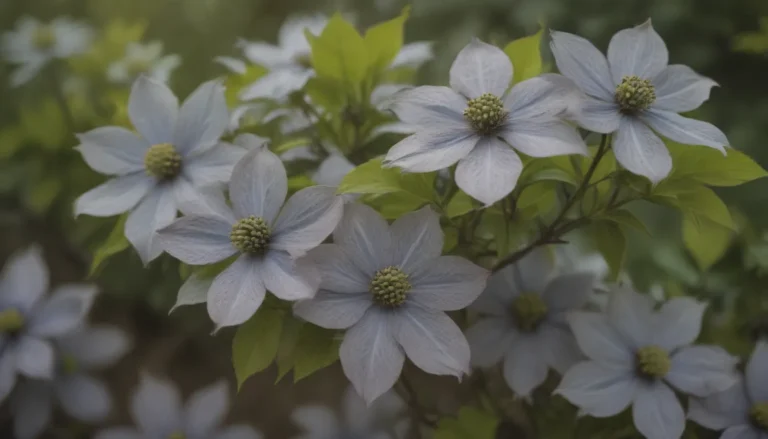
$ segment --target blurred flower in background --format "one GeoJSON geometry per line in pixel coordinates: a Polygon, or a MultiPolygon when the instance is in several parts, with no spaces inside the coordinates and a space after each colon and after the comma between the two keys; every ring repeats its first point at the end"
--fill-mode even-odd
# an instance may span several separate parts
{"type": "Polygon", "coordinates": [[[126,48],[125,57],[111,64],[108,69],[107,74],[108,79],[114,83],[129,84],[133,82],[138,76],[143,74],[159,81],[163,82],[167,82],[172,72],[181,64],[181,60],[180,56],[175,54],[163,55],[163,43],[158,41],[147,43],[139,43],[133,42],[128,44],[126,48]]]}

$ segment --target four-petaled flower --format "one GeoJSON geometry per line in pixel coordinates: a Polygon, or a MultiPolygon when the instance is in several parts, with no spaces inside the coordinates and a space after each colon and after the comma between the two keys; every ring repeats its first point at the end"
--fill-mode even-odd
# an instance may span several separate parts
{"type": "Polygon", "coordinates": [[[467,338],[472,349],[472,365],[489,367],[504,359],[503,373],[508,384],[518,396],[526,397],[546,379],[550,367],[564,374],[572,365],[583,359],[565,318],[569,311],[580,308],[586,303],[595,281],[593,273],[573,273],[552,277],[552,263],[544,247],[530,254],[515,264],[509,266],[490,277],[487,288],[470,308],[488,316],[482,318],[467,331],[467,338]]]}
{"type": "Polygon", "coordinates": [[[399,377],[406,355],[421,369],[432,374],[461,376],[469,371],[470,350],[460,329],[444,312],[465,308],[480,294],[486,283],[488,272],[463,258],[455,256],[442,256],[443,236],[438,217],[429,207],[402,216],[390,226],[376,211],[362,204],[346,205],[344,216],[333,236],[334,244],[323,244],[310,255],[319,265],[323,274],[320,290],[313,299],[299,302],[294,305],[295,314],[314,324],[330,329],[348,329],[340,349],[340,357],[343,370],[361,396],[369,403],[391,388],[399,377]]]}
{"type": "Polygon", "coordinates": [[[181,59],[179,55],[173,54],[163,56],[163,44],[158,40],[153,42],[144,44],[136,42],[129,43],[126,47],[125,56],[121,59],[112,63],[108,68],[107,73],[107,78],[112,82],[126,84],[132,82],[143,74],[161,82],[167,82],[171,74],[181,63],[181,59]]]}
{"type": "Polygon", "coordinates": [[[601,133],[614,133],[613,148],[617,161],[631,172],[645,176],[655,183],[666,177],[672,169],[671,156],[657,133],[678,143],[709,146],[724,152],[729,140],[720,130],[709,123],[683,117],[678,114],[696,109],[709,98],[711,88],[716,85],[714,81],[699,75],[685,65],[668,65],[668,53],[665,43],[653,28],[650,20],[642,25],[616,33],[611,40],[606,57],[584,38],[567,33],[553,31],[551,46],[559,71],[574,81],[587,96],[575,115],[578,123],[589,130],[601,133]]]}
{"type": "Polygon", "coordinates": [[[670,385],[682,393],[702,397],[727,389],[736,383],[737,377],[734,367],[738,360],[718,346],[690,345],[699,335],[705,305],[687,297],[670,299],[657,312],[650,297],[628,290],[612,292],[606,314],[592,312],[574,311],[568,318],[580,348],[589,359],[574,366],[566,373],[556,391],[581,409],[585,414],[597,417],[608,417],[618,414],[631,405],[634,424],[640,433],[648,439],[676,439],[682,436],[685,426],[685,417],[682,406],[670,385]]]}
{"type": "Polygon", "coordinates": [[[155,259],[163,251],[155,238],[155,232],[175,220],[179,204],[201,198],[200,188],[228,182],[235,164],[246,152],[243,148],[218,142],[228,123],[228,116],[223,87],[216,81],[204,83],[179,107],[177,99],[167,86],[141,75],[133,85],[128,108],[130,118],[140,135],[119,127],[102,127],[78,136],[81,144],[78,148],[87,164],[96,171],[116,177],[82,195],[75,203],[75,215],[112,216],[131,210],[125,225],[125,234],[145,263],[155,259]]]}
{"type": "Polygon", "coordinates": [[[264,299],[266,289],[282,300],[306,299],[314,295],[320,283],[320,272],[309,258],[301,256],[321,243],[338,224],[343,212],[343,199],[335,195],[334,187],[316,186],[302,189],[284,203],[288,189],[286,171],[280,159],[267,149],[253,146],[251,151],[236,165],[229,187],[232,209],[227,205],[222,197],[208,196],[206,206],[190,203],[187,215],[161,230],[158,235],[165,250],[187,264],[202,265],[217,262],[238,254],[238,258],[224,271],[215,278],[207,295],[208,312],[218,327],[242,324],[254,314],[264,299]]]}
{"type": "Polygon", "coordinates": [[[392,147],[386,156],[385,164],[399,167],[409,172],[430,172],[449,167],[458,162],[455,174],[456,183],[466,193],[488,205],[505,197],[513,190],[523,167],[520,157],[510,146],[529,156],[540,157],[568,154],[587,154],[586,145],[575,129],[560,119],[578,94],[571,82],[558,75],[544,75],[518,83],[505,95],[513,76],[513,67],[508,57],[501,49],[475,39],[459,53],[450,70],[450,88],[441,86],[424,86],[402,92],[391,108],[403,122],[415,127],[415,133],[392,147]]]}

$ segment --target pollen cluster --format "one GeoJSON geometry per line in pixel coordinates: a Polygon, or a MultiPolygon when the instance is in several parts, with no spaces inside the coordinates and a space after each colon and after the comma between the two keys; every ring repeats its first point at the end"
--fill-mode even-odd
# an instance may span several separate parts
{"type": "Polygon", "coordinates": [[[750,418],[755,426],[765,431],[768,431],[768,402],[765,402],[756,404],[751,408],[750,413],[750,418]]]}
{"type": "Polygon", "coordinates": [[[15,332],[19,330],[23,327],[24,323],[24,316],[16,308],[11,308],[0,311],[0,334],[7,333],[11,333],[15,332]]]}
{"type": "Polygon", "coordinates": [[[671,367],[669,355],[665,350],[657,346],[650,345],[637,350],[636,357],[637,372],[642,376],[648,378],[657,379],[666,376],[671,367]]]}
{"type": "Polygon", "coordinates": [[[474,130],[481,134],[489,134],[500,127],[506,118],[507,113],[500,98],[489,93],[486,93],[474,99],[468,100],[468,105],[463,114],[474,130]]]}
{"type": "Polygon", "coordinates": [[[542,299],[539,294],[530,292],[521,294],[513,301],[511,310],[517,324],[519,330],[526,332],[534,331],[546,316],[548,311],[546,303],[542,299]]]}
{"type": "Polygon", "coordinates": [[[411,285],[408,280],[408,275],[398,268],[393,266],[389,266],[376,272],[370,284],[370,291],[373,296],[374,302],[382,306],[394,307],[399,306],[405,302],[406,295],[411,288],[411,285]]]}
{"type": "Polygon", "coordinates": [[[271,236],[271,231],[266,221],[262,217],[251,216],[238,220],[232,228],[230,235],[230,240],[234,247],[244,253],[258,254],[262,254],[267,250],[271,236]]]}
{"type": "Polygon", "coordinates": [[[617,87],[615,93],[616,100],[622,111],[632,113],[648,109],[656,100],[655,88],[650,80],[641,78],[637,76],[623,76],[621,83],[617,87]]]}
{"type": "Polygon", "coordinates": [[[161,179],[170,179],[175,177],[180,173],[182,161],[182,156],[178,153],[173,145],[169,143],[153,144],[147,151],[144,158],[145,169],[147,173],[161,179]]]}

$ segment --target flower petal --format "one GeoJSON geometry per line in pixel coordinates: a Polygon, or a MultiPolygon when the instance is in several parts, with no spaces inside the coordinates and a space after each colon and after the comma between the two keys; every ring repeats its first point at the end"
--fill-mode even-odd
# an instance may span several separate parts
{"type": "Polygon", "coordinates": [[[17,361],[17,355],[15,349],[5,349],[2,355],[0,355],[0,402],[4,402],[13,389],[16,383],[17,361]]]}
{"type": "Polygon", "coordinates": [[[178,118],[173,135],[173,143],[181,155],[185,157],[195,152],[203,152],[215,146],[221,136],[227,128],[229,121],[229,115],[224,94],[224,86],[217,80],[204,82],[188,97],[179,110],[178,118]]]}
{"type": "Polygon", "coordinates": [[[54,351],[49,342],[30,336],[21,336],[15,344],[16,367],[19,372],[29,378],[50,380],[53,376],[54,368],[54,351]]]}
{"type": "Polygon", "coordinates": [[[580,104],[580,100],[585,97],[573,81],[561,75],[555,74],[546,74],[526,80],[515,85],[504,99],[505,108],[508,112],[507,120],[513,122],[519,122],[542,119],[548,121],[565,113],[569,109],[580,104]]]}
{"type": "Polygon", "coordinates": [[[694,342],[700,333],[703,315],[708,305],[689,297],[679,297],[671,299],[664,304],[656,315],[656,321],[653,326],[655,334],[653,343],[670,351],[676,348],[688,345],[694,342]]]}
{"type": "Polygon", "coordinates": [[[464,158],[459,163],[455,172],[456,183],[467,194],[489,206],[508,195],[514,189],[523,167],[522,162],[517,154],[506,144],[497,138],[493,137],[484,137],[478,142],[476,147],[464,158]]]}
{"type": "Polygon", "coordinates": [[[112,409],[112,400],[108,388],[104,383],[85,374],[74,374],[58,379],[55,384],[55,391],[62,407],[69,416],[87,423],[97,423],[103,421],[110,413],[112,409]]]}
{"type": "Polygon", "coordinates": [[[743,380],[739,380],[737,384],[724,391],[713,394],[705,398],[697,398],[693,397],[689,399],[688,410],[688,418],[702,426],[714,430],[722,430],[728,427],[744,423],[751,406],[743,380]]]}
{"type": "Polygon", "coordinates": [[[524,398],[528,398],[533,390],[545,381],[548,371],[548,366],[545,359],[539,354],[540,348],[537,337],[533,337],[523,334],[512,342],[511,346],[506,355],[504,361],[503,374],[506,382],[518,397],[524,398]]]}
{"type": "Polygon", "coordinates": [[[201,304],[207,302],[208,292],[213,283],[213,279],[204,279],[198,278],[196,274],[192,274],[182,285],[178,292],[176,302],[169,312],[170,314],[181,306],[201,304]]]}
{"type": "Polygon", "coordinates": [[[560,394],[587,414],[599,418],[610,417],[622,412],[632,401],[640,385],[631,369],[617,369],[606,364],[593,361],[587,361],[576,364],[566,372],[554,394],[560,394]]]}
{"type": "Polygon", "coordinates": [[[450,88],[442,86],[421,86],[397,93],[392,97],[393,101],[390,108],[400,120],[410,125],[426,128],[435,128],[442,127],[459,128],[464,127],[468,124],[462,113],[468,104],[466,99],[450,88]]]}
{"type": "Polygon", "coordinates": [[[478,298],[471,305],[471,309],[477,312],[489,315],[503,317],[508,316],[511,303],[520,293],[514,285],[514,269],[511,265],[501,270],[492,274],[488,279],[485,288],[478,298]]]}
{"type": "Polygon", "coordinates": [[[610,323],[634,350],[650,344],[654,342],[652,329],[656,323],[656,317],[653,312],[653,303],[651,297],[626,289],[613,292],[608,302],[607,315],[610,323]]]}
{"type": "Polygon", "coordinates": [[[348,330],[340,347],[340,358],[342,367],[346,376],[354,386],[358,394],[362,396],[369,405],[377,398],[392,388],[399,377],[405,360],[404,354],[393,335],[398,329],[390,319],[389,313],[375,307],[371,307],[360,321],[348,330]]]}
{"type": "Polygon", "coordinates": [[[398,266],[408,274],[411,274],[441,255],[443,246],[443,234],[439,221],[439,217],[428,205],[416,211],[407,213],[399,218],[391,225],[390,230],[392,238],[392,255],[391,264],[398,266]]]}
{"type": "Polygon", "coordinates": [[[238,44],[243,51],[243,55],[252,63],[257,64],[270,69],[277,67],[283,67],[291,62],[291,54],[285,51],[281,48],[271,44],[260,42],[241,41],[238,44]]]}
{"type": "Polygon", "coordinates": [[[584,141],[574,127],[562,121],[553,120],[545,122],[523,121],[512,123],[508,123],[500,134],[509,144],[517,150],[531,157],[546,157],[575,154],[588,156],[588,150],[584,141]]]}
{"type": "Polygon", "coordinates": [[[426,308],[447,311],[455,311],[469,306],[482,292],[490,275],[489,271],[476,265],[463,257],[455,256],[440,256],[433,259],[410,274],[409,278],[412,288],[408,293],[407,300],[426,308]]]}
{"type": "Polygon", "coordinates": [[[6,263],[0,276],[0,305],[5,309],[13,307],[26,314],[34,307],[47,291],[49,283],[49,273],[40,247],[35,244],[26,249],[19,251],[11,256],[6,263]]]}
{"type": "Polygon", "coordinates": [[[595,276],[591,273],[581,272],[561,275],[551,280],[547,285],[542,296],[551,311],[560,312],[580,308],[586,304],[595,284],[595,276]]]}
{"type": "Polygon", "coordinates": [[[211,264],[225,259],[235,254],[237,250],[232,244],[229,237],[232,228],[232,224],[220,218],[205,216],[184,216],[158,231],[157,238],[163,250],[185,263],[193,265],[200,265],[211,264]]]}
{"type": "Polygon", "coordinates": [[[664,439],[681,438],[685,428],[685,416],[682,406],[673,391],[665,384],[661,382],[639,386],[633,403],[632,412],[635,428],[648,439],[664,439]]]}
{"type": "Polygon", "coordinates": [[[178,113],[178,100],[171,90],[163,83],[142,75],[133,83],[128,105],[128,111],[130,119],[136,129],[150,145],[173,142],[173,135],[178,113]]]}
{"type": "Polygon", "coordinates": [[[606,101],[613,101],[615,85],[612,80],[607,60],[603,54],[598,51],[592,43],[582,37],[563,32],[551,31],[551,41],[550,46],[560,73],[573,80],[584,92],[593,97],[606,101]]]}
{"type": "Polygon", "coordinates": [[[157,183],[143,172],[138,172],[112,179],[80,196],[75,202],[74,211],[76,216],[84,214],[103,217],[116,215],[132,209],[145,197],[152,187],[157,183]]]}
{"type": "Polygon", "coordinates": [[[709,99],[711,88],[718,85],[716,82],[693,71],[690,67],[683,65],[669,65],[653,79],[656,97],[654,108],[676,112],[686,112],[694,110],[709,99]]]}
{"type": "Polygon", "coordinates": [[[298,425],[300,429],[311,437],[326,437],[331,438],[341,435],[341,431],[336,414],[327,406],[314,406],[304,406],[296,408],[291,414],[291,420],[298,425]]]}
{"type": "Polygon", "coordinates": [[[190,216],[194,216],[215,217],[233,225],[237,220],[232,210],[228,204],[221,188],[216,185],[202,188],[196,188],[190,184],[191,192],[187,192],[187,188],[176,195],[179,210],[185,215],[190,216]]]}
{"type": "Polygon", "coordinates": [[[312,186],[299,191],[288,199],[273,226],[273,232],[270,243],[270,248],[284,250],[296,257],[301,256],[324,241],[333,231],[339,223],[342,217],[344,208],[344,200],[340,197],[336,196],[334,188],[326,186],[312,186]]]}
{"type": "Polygon", "coordinates": [[[150,192],[129,215],[125,227],[125,236],[133,245],[143,262],[147,264],[162,253],[162,247],[157,237],[156,231],[172,223],[176,217],[177,209],[172,185],[160,185],[150,192]]]}
{"type": "Polygon", "coordinates": [[[747,387],[750,395],[754,401],[768,401],[768,377],[765,372],[768,367],[768,342],[759,340],[746,367],[745,372],[747,387]]]}
{"type": "Polygon", "coordinates": [[[333,242],[342,247],[353,263],[359,267],[370,280],[376,271],[385,267],[390,260],[392,238],[388,224],[380,214],[370,207],[359,203],[354,203],[344,207],[344,213],[340,222],[333,234],[333,242]]]}
{"type": "Polygon", "coordinates": [[[115,427],[102,430],[95,434],[94,439],[144,439],[143,435],[133,428],[121,427],[115,427]]]}
{"type": "Polygon", "coordinates": [[[265,288],[261,272],[261,265],[251,257],[247,255],[242,255],[233,264],[216,277],[208,293],[207,309],[210,317],[219,328],[241,324],[248,320],[259,308],[265,297],[265,288]]]}
{"type": "Polygon", "coordinates": [[[405,44],[404,44],[388,68],[393,69],[399,67],[419,68],[424,63],[433,59],[434,55],[433,47],[434,43],[430,41],[419,41],[405,44]]]}
{"type": "Polygon", "coordinates": [[[672,167],[672,161],[668,150],[660,138],[641,121],[633,117],[622,117],[618,132],[614,137],[613,148],[617,161],[625,168],[633,173],[645,176],[655,184],[669,175],[672,167]]]}
{"type": "Polygon", "coordinates": [[[206,437],[210,435],[214,432],[224,419],[229,408],[229,390],[227,382],[224,379],[199,390],[192,394],[184,408],[184,425],[186,426],[187,434],[194,437],[206,437]]]}
{"type": "Polygon", "coordinates": [[[578,111],[575,114],[574,119],[576,123],[590,131],[606,134],[616,132],[619,128],[622,117],[618,105],[614,101],[608,102],[594,99],[587,97],[582,101],[578,111]]]}
{"type": "Polygon", "coordinates": [[[466,331],[466,336],[471,352],[471,365],[481,367],[490,367],[501,361],[518,335],[516,330],[509,319],[494,316],[480,319],[466,331]]]}
{"type": "Polygon", "coordinates": [[[565,373],[574,365],[586,359],[586,358],[580,350],[572,333],[566,329],[552,324],[543,324],[538,331],[538,348],[546,364],[561,374],[565,373]]]}
{"type": "Polygon", "coordinates": [[[433,128],[428,130],[420,131],[402,140],[393,146],[389,151],[383,162],[384,166],[395,166],[409,172],[431,172],[449,167],[468,155],[481,138],[467,128],[439,130],[433,128]]]}
{"type": "Polygon", "coordinates": [[[315,73],[311,70],[307,70],[291,68],[287,69],[283,68],[278,70],[274,70],[261,77],[251,84],[243,88],[238,95],[240,100],[245,101],[262,98],[274,100],[280,102],[285,101],[291,93],[301,90],[315,73]]]}
{"type": "Polygon", "coordinates": [[[124,331],[116,327],[101,325],[95,325],[81,327],[57,339],[57,346],[61,352],[73,358],[81,369],[90,370],[103,368],[113,365],[130,350],[132,342],[124,331]]]}
{"type": "Polygon", "coordinates": [[[337,293],[320,289],[314,298],[297,302],[293,308],[294,314],[299,317],[321,327],[331,329],[346,329],[356,324],[373,304],[370,293],[366,292],[352,293],[337,293]]]}
{"type": "Polygon", "coordinates": [[[614,84],[619,85],[623,77],[634,75],[644,79],[652,79],[666,68],[668,63],[668,53],[665,43],[654,29],[650,19],[644,23],[638,26],[617,32],[612,38],[609,45],[607,55],[614,84]]]}
{"type": "Polygon", "coordinates": [[[261,267],[261,275],[266,289],[279,298],[284,300],[291,301],[313,298],[319,287],[321,279],[321,274],[312,260],[308,258],[293,259],[286,251],[272,250],[267,253],[263,259],[261,267]]]}
{"type": "Polygon", "coordinates": [[[765,439],[765,434],[752,425],[750,424],[744,424],[733,426],[727,429],[721,434],[720,439],[765,439]]]}
{"type": "Polygon", "coordinates": [[[735,369],[738,359],[720,347],[714,346],[688,346],[680,349],[671,356],[671,368],[666,378],[670,384],[679,390],[695,396],[703,397],[726,390],[736,384],[739,379],[735,369]]]}
{"type": "Polygon", "coordinates": [[[428,373],[438,375],[452,375],[460,378],[464,374],[469,372],[470,349],[466,339],[457,325],[443,312],[423,308],[417,305],[407,305],[399,309],[396,315],[396,337],[398,342],[403,348],[409,359],[418,367],[428,373]]]}
{"type": "Polygon", "coordinates": [[[194,186],[201,187],[217,183],[229,183],[235,165],[247,152],[244,148],[224,143],[219,143],[213,148],[202,153],[196,154],[186,159],[183,166],[183,174],[192,182],[194,186]]]}
{"type": "Polygon", "coordinates": [[[354,169],[355,165],[350,162],[345,156],[337,153],[333,153],[322,161],[315,172],[312,176],[312,181],[319,185],[330,186],[338,186],[346,175],[354,169]]]}
{"type": "Polygon", "coordinates": [[[123,175],[144,170],[144,156],[149,147],[148,143],[129,130],[119,127],[101,127],[77,136],[81,143],[77,148],[85,161],[92,169],[104,174],[123,175]]]}
{"type": "Polygon", "coordinates": [[[81,284],[70,284],[57,287],[53,292],[50,298],[39,306],[29,318],[27,329],[30,334],[41,337],[51,337],[64,335],[81,325],[90,309],[97,292],[97,287],[93,285],[81,284]]]}
{"type": "Polygon", "coordinates": [[[677,142],[692,145],[701,145],[710,147],[716,149],[724,154],[726,153],[725,147],[729,145],[729,141],[723,132],[710,123],[684,117],[672,112],[661,110],[650,109],[641,115],[642,120],[661,135],[677,142]]]}
{"type": "Polygon", "coordinates": [[[172,383],[164,379],[155,378],[144,372],[141,376],[139,385],[131,400],[130,410],[133,418],[141,430],[149,434],[168,432],[173,432],[182,425],[183,419],[181,397],[178,391],[172,383]]]}
{"type": "Polygon", "coordinates": [[[51,390],[47,382],[42,381],[32,380],[22,383],[12,397],[10,407],[11,414],[13,415],[13,433],[15,438],[22,439],[30,439],[40,437],[45,431],[51,421],[52,415],[53,402],[51,390]]]}
{"type": "Polygon", "coordinates": [[[507,55],[499,48],[474,38],[471,42],[460,51],[453,63],[450,70],[450,84],[452,88],[468,98],[476,98],[485,93],[489,93],[500,98],[510,85],[513,75],[513,67],[507,55]]]}
{"type": "Polygon", "coordinates": [[[634,366],[634,355],[629,346],[614,327],[610,324],[608,318],[604,315],[593,312],[586,312],[574,311],[568,317],[568,321],[580,348],[591,359],[614,366],[616,368],[623,368],[627,370],[632,370],[634,366]]]}
{"type": "Polygon", "coordinates": [[[543,293],[551,278],[554,268],[554,263],[553,259],[545,247],[539,247],[532,251],[512,266],[511,275],[511,279],[518,292],[530,292],[543,293]]]}
{"type": "Polygon", "coordinates": [[[322,244],[309,252],[308,256],[313,260],[319,270],[322,274],[321,288],[330,292],[341,293],[359,293],[368,291],[371,277],[363,272],[355,263],[347,251],[339,245],[335,244],[322,244]]]}
{"type": "Polygon", "coordinates": [[[287,195],[287,177],[285,168],[279,158],[266,148],[253,149],[235,165],[229,187],[230,195],[235,213],[241,218],[251,215],[264,218],[270,224],[274,221],[287,195]]]}

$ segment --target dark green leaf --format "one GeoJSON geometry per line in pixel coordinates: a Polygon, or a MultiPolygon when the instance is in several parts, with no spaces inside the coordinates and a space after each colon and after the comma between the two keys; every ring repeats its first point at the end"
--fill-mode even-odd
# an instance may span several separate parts
{"type": "Polygon", "coordinates": [[[239,327],[233,339],[232,350],[232,360],[239,389],[247,378],[267,368],[275,358],[278,348],[281,334],[284,311],[268,306],[262,306],[253,317],[239,327]]]}

